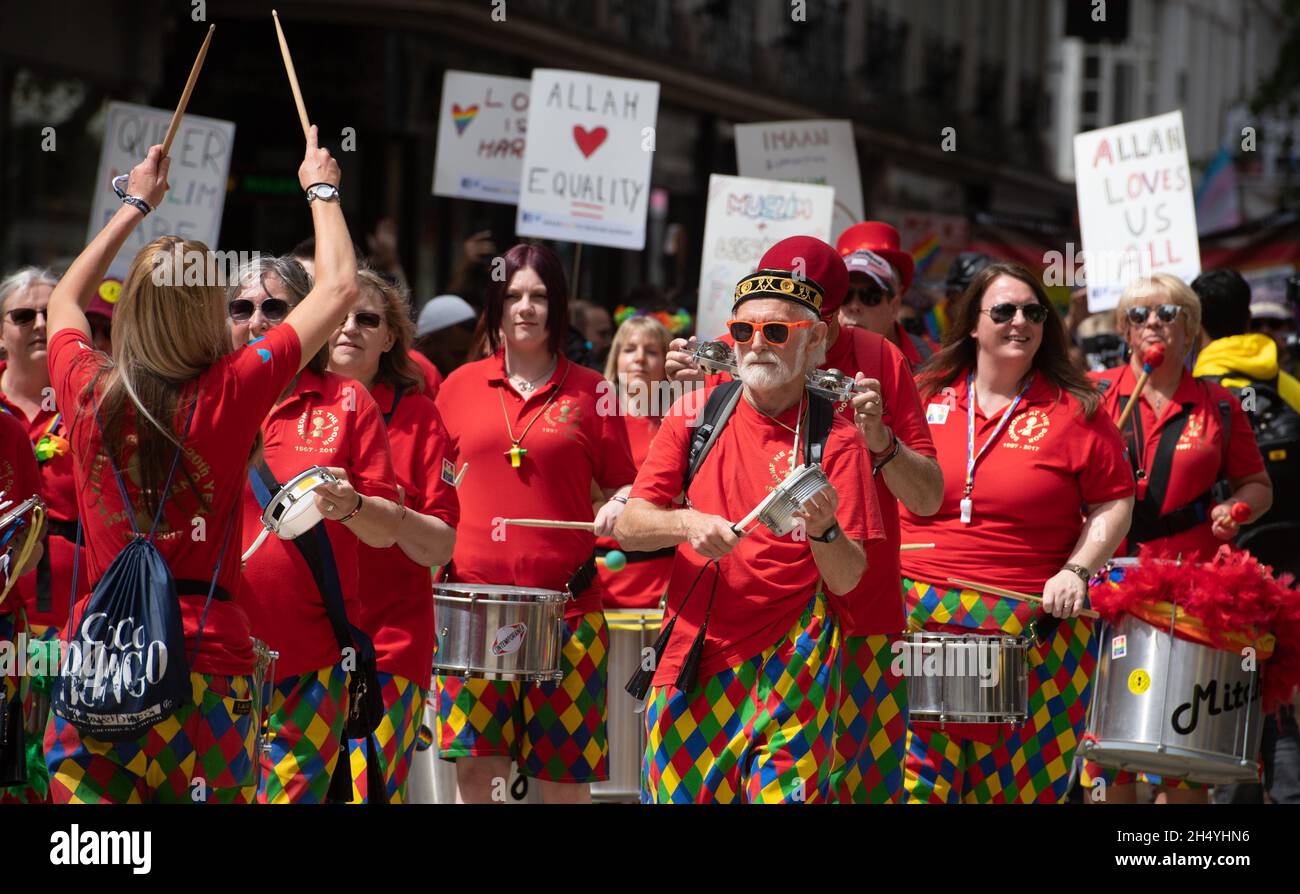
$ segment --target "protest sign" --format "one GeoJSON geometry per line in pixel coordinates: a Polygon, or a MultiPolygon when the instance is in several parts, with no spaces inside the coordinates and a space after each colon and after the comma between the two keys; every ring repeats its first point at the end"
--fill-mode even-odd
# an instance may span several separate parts
{"type": "Polygon", "coordinates": [[[533,73],[521,188],[516,225],[518,235],[637,250],[644,248],[651,166],[659,89],[658,82],[623,79],[555,69],[537,69],[533,73]]]}
{"type": "Polygon", "coordinates": [[[775,243],[790,236],[808,235],[833,243],[831,230],[835,192],[827,186],[736,177],[715,174],[710,177],[702,257],[696,332],[702,340],[716,338],[722,334],[730,314],[736,283],[755,269],[762,255],[775,243]]]}
{"type": "Polygon", "coordinates": [[[1188,163],[1182,115],[1180,111],[1076,135],[1074,141],[1076,184],[1083,250],[1080,255],[1064,258],[1074,286],[1086,277],[1089,311],[1114,309],[1124,288],[1135,279],[1163,272],[1191,281],[1200,271],[1199,247],[1192,184],[1188,163]]]}
{"type": "Polygon", "coordinates": [[[835,191],[836,203],[832,232],[837,235],[849,226],[864,219],[864,211],[859,169],[851,121],[813,119],[739,124],[734,127],[738,174],[743,177],[810,183],[831,186],[835,191]]]}
{"type": "Polygon", "coordinates": [[[444,77],[436,153],[433,194],[508,204],[517,204],[527,128],[530,80],[449,70],[444,77]]]}

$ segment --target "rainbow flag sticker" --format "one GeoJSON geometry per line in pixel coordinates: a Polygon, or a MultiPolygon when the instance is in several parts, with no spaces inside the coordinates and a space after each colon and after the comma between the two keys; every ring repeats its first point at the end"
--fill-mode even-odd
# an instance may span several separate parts
{"type": "Polygon", "coordinates": [[[452,110],[452,118],[457,130],[457,135],[460,136],[477,115],[479,108],[477,104],[463,108],[459,104],[453,103],[452,110]]]}
{"type": "Polygon", "coordinates": [[[941,247],[940,240],[936,234],[931,234],[912,248],[910,252],[915,262],[915,276],[922,274],[938,255],[941,247]]]}

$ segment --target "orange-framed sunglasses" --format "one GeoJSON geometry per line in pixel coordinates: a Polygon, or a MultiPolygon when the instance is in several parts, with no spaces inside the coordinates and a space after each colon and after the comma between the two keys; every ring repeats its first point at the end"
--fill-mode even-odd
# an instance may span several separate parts
{"type": "Polygon", "coordinates": [[[765,341],[771,344],[784,344],[789,338],[791,330],[807,328],[814,325],[814,321],[783,322],[775,321],[760,323],[733,319],[728,321],[727,328],[734,341],[738,344],[747,344],[752,341],[756,328],[761,329],[765,341]]]}

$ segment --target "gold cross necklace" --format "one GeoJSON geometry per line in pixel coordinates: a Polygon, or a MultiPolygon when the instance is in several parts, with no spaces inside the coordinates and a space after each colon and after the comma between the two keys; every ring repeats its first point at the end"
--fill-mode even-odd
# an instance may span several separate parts
{"type": "MultiPolygon", "coordinates": [[[[515,438],[504,399],[504,389],[498,392],[509,438],[512,443],[510,449],[503,452],[509,461],[512,468],[517,469],[521,467],[523,458],[529,451],[521,447],[521,443],[533,425],[558,396],[563,387],[572,364],[568,364],[554,392],[526,425],[518,438],[515,438]]],[[[558,364],[558,356],[556,362],[558,364]]]]}

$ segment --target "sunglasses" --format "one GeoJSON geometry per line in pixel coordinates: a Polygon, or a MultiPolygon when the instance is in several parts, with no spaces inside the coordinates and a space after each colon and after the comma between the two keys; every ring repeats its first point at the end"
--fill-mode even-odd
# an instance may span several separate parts
{"type": "Polygon", "coordinates": [[[48,320],[46,309],[24,308],[17,308],[7,312],[7,315],[11,322],[20,327],[25,327],[33,324],[38,314],[42,317],[48,320]]]}
{"type": "Polygon", "coordinates": [[[852,287],[847,290],[844,303],[848,304],[856,298],[866,307],[874,307],[887,297],[886,292],[878,287],[852,287]]]}
{"type": "Polygon", "coordinates": [[[1033,302],[1021,305],[1010,303],[999,303],[988,309],[979,311],[988,315],[995,324],[1005,324],[1013,319],[1018,308],[1023,314],[1025,319],[1032,324],[1042,324],[1048,315],[1048,309],[1040,303],[1033,302]]]}
{"type": "Polygon", "coordinates": [[[784,322],[769,322],[758,324],[752,322],[732,319],[727,324],[728,331],[737,344],[747,344],[752,341],[756,328],[761,329],[764,340],[770,344],[784,344],[789,338],[791,330],[807,328],[814,325],[813,321],[802,321],[790,323],[784,322]]]}
{"type": "Polygon", "coordinates": [[[346,324],[349,317],[354,319],[356,326],[365,329],[377,329],[383,321],[382,315],[374,312],[363,311],[349,313],[340,326],[341,329],[346,324]]]}
{"type": "MultiPolygon", "coordinates": [[[[270,322],[282,322],[287,316],[292,306],[289,302],[278,298],[267,298],[261,303],[260,308],[263,316],[270,322]]],[[[258,307],[251,299],[236,299],[229,302],[228,307],[228,315],[231,320],[238,323],[243,323],[249,321],[258,307]]]]}
{"type": "Polygon", "coordinates": [[[1158,319],[1165,324],[1171,324],[1177,319],[1182,309],[1180,305],[1168,304],[1163,304],[1154,307],[1142,306],[1137,306],[1129,308],[1126,313],[1126,318],[1131,325],[1139,326],[1145,324],[1150,316],[1150,312],[1154,310],[1158,319]]]}

